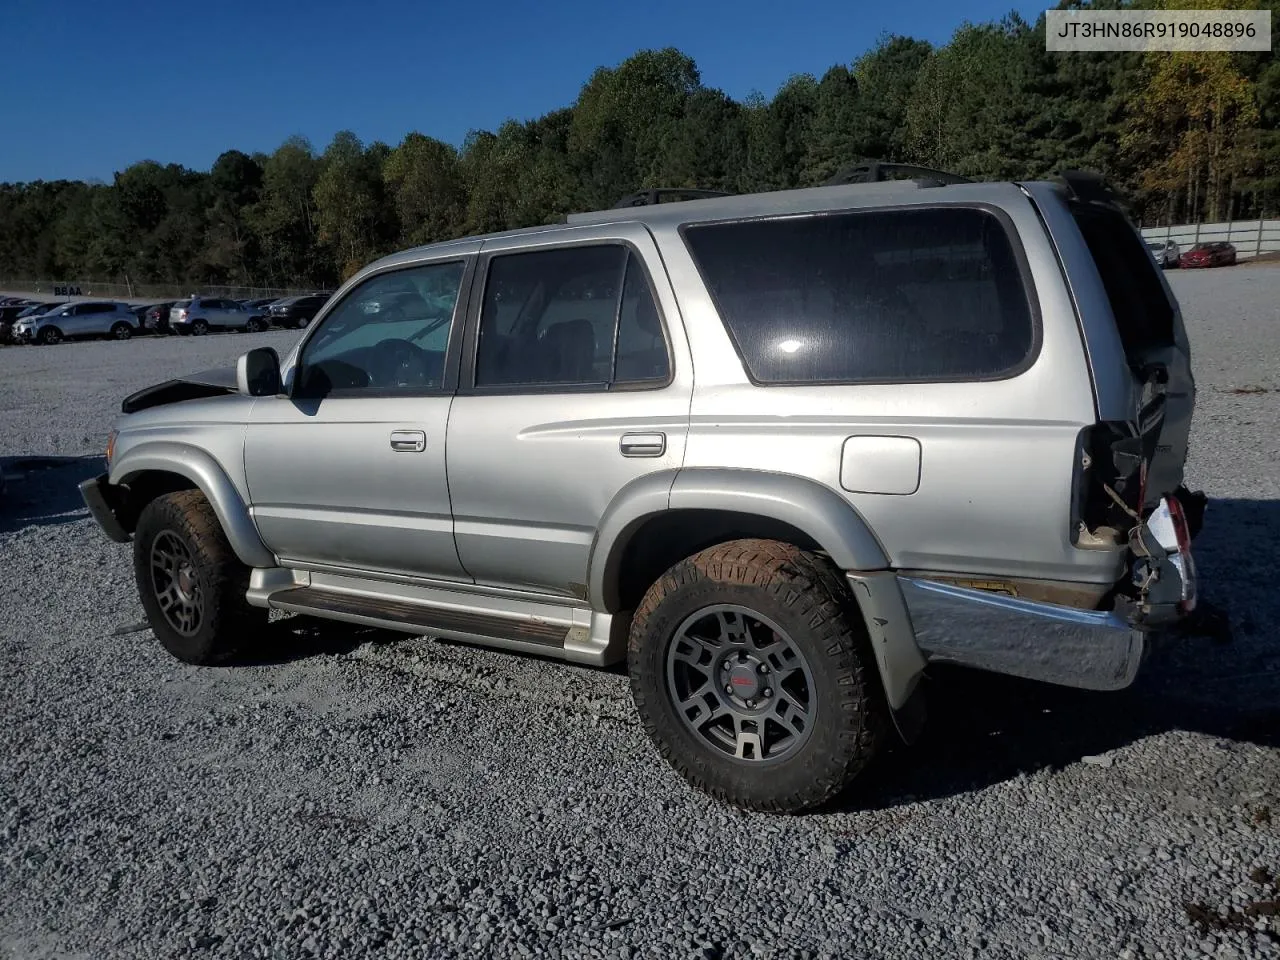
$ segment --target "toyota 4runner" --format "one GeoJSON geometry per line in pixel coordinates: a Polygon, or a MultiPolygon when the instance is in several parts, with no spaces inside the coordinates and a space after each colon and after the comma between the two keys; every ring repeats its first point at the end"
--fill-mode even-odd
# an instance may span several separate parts
{"type": "Polygon", "coordinates": [[[546,226],[419,247],[375,262],[343,285],[283,361],[270,347],[248,351],[234,368],[165,382],[128,397],[107,449],[108,473],[82,484],[83,499],[110,538],[132,542],[137,585],[155,637],[189,664],[222,664],[256,643],[271,608],[605,665],[626,659],[638,716],[664,758],[696,787],[746,808],[794,812],[826,801],[853,779],[890,735],[912,740],[921,724],[920,677],[938,660],[1080,688],[1115,690],[1131,684],[1154,635],[1187,618],[1197,603],[1191,545],[1206,501],[1181,486],[1194,400],[1189,348],[1176,299],[1106,184],[1079,174],[1041,182],[965,182],[944,175],[657,203],[646,197],[546,226]]]}

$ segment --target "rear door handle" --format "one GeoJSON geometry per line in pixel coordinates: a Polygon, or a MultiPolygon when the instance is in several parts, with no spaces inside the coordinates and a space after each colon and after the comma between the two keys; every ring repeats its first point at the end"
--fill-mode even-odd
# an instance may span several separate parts
{"type": "Polygon", "coordinates": [[[642,433],[624,434],[620,440],[620,450],[622,455],[626,457],[661,457],[666,451],[666,438],[665,433],[642,433]]]}
{"type": "Polygon", "coordinates": [[[398,430],[390,433],[390,445],[393,451],[400,452],[422,452],[425,448],[426,440],[424,431],[398,430]]]}

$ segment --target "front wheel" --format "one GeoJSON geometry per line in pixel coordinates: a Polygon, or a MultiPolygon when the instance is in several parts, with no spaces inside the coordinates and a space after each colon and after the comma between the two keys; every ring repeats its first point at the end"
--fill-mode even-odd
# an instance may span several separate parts
{"type": "Polygon", "coordinates": [[[61,331],[55,327],[46,327],[41,329],[37,337],[37,341],[44,345],[54,345],[60,343],[63,339],[61,331]]]}
{"type": "Polygon", "coordinates": [[[227,662],[266,624],[267,612],[250,606],[245,598],[251,571],[235,555],[209,502],[200,491],[187,490],[160,496],[142,509],[135,532],[133,554],[136,584],[152,631],[168,652],[185,663],[211,665],[227,662]]]}
{"type": "Polygon", "coordinates": [[[266,330],[266,323],[261,317],[254,317],[249,320],[246,328],[249,333],[259,333],[266,330]]]}
{"type": "Polygon", "coordinates": [[[887,727],[887,712],[861,615],[838,575],[824,560],[795,546],[768,540],[740,540],[712,547],[673,566],[648,590],[633,619],[628,650],[632,693],[644,727],[666,761],[696,788],[745,809],[794,813],[821,804],[841,792],[875,756],[887,727]]]}
{"type": "Polygon", "coordinates": [[[198,336],[207,334],[209,329],[208,323],[204,320],[195,320],[191,326],[191,333],[198,336]]]}

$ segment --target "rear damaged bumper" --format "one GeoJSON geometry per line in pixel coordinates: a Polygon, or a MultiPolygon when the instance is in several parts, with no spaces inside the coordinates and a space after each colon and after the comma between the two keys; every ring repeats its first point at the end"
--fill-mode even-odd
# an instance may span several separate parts
{"type": "Polygon", "coordinates": [[[927,662],[953,663],[1003,674],[1077,688],[1103,691],[1124,689],[1134,681],[1148,649],[1148,634],[1155,628],[1137,624],[1121,612],[1086,610],[1029,600],[927,580],[898,577],[917,643],[927,662]]]}
{"type": "Polygon", "coordinates": [[[111,540],[122,543],[130,541],[131,537],[117,515],[121,505],[120,492],[108,482],[108,477],[105,473],[79,483],[79,489],[83,500],[93,518],[111,540]]]}
{"type": "Polygon", "coordinates": [[[1031,599],[914,576],[899,575],[897,579],[917,647],[926,662],[946,662],[1069,687],[1103,691],[1123,689],[1133,683],[1150,648],[1167,637],[1194,632],[1202,614],[1197,608],[1197,576],[1190,543],[1202,523],[1206,500],[1203,495],[1180,491],[1167,497],[1130,533],[1129,583],[1118,584],[1111,609],[1093,609],[1031,599]]]}

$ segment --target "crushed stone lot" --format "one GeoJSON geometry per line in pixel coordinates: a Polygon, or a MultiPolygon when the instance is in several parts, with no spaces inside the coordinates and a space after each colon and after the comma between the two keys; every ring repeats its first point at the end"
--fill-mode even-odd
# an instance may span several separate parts
{"type": "Polygon", "coordinates": [[[1212,498],[1196,554],[1206,598],[1230,606],[1235,642],[1188,639],[1164,651],[1127,692],[1095,695],[955,670],[930,677],[930,726],[918,747],[895,749],[831,809],[795,818],[740,814],[692,791],[648,745],[632,708],[625,674],[332,624],[280,618],[252,662],[225,668],[190,668],[167,656],[144,625],[126,546],[108,542],[85,513],[74,483],[99,472],[106,435],[124,394],[172,375],[226,364],[252,345],[292,346],[296,332],[0,348],[0,458],[10,482],[0,528],[0,958],[325,957],[1011,957],[1280,958],[1280,334],[1280,268],[1259,266],[1169,273],[1187,319],[1200,391],[1187,482],[1212,498]]]}

